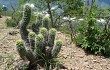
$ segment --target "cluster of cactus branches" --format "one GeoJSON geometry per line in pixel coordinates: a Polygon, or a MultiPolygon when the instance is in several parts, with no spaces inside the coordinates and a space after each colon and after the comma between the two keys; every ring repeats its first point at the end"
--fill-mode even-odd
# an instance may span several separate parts
{"type": "Polygon", "coordinates": [[[40,13],[38,14],[36,19],[36,23],[32,25],[32,30],[34,31],[30,32],[26,29],[28,28],[26,28],[30,20],[31,16],[31,9],[30,4],[26,4],[24,7],[24,11],[22,21],[20,24],[21,24],[20,27],[20,32],[22,40],[18,40],[16,44],[18,53],[19,53],[20,57],[24,60],[28,60],[30,62],[29,66],[30,64],[30,70],[33,67],[37,67],[35,66],[41,63],[47,64],[47,70],[48,70],[50,65],[48,61],[56,57],[60,51],[62,45],[62,41],[60,40],[58,40],[55,42],[56,29],[52,28],[49,28],[49,19],[46,15],[43,19],[43,15],[40,13]],[[54,46],[54,42],[56,43],[54,46]]]}

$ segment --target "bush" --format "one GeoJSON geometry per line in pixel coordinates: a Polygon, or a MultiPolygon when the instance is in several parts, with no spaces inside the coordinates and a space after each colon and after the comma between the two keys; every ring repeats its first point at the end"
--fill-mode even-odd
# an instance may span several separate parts
{"type": "Polygon", "coordinates": [[[17,25],[13,19],[7,19],[5,22],[7,27],[13,27],[17,26],[17,25]]]}
{"type": "Polygon", "coordinates": [[[22,18],[22,12],[17,12],[13,13],[13,14],[11,19],[7,19],[5,23],[6,23],[7,27],[14,27],[18,26],[19,23],[22,18]]]}
{"type": "Polygon", "coordinates": [[[108,55],[110,52],[110,46],[109,48],[110,44],[110,28],[107,28],[108,25],[106,24],[100,29],[101,26],[97,26],[96,21],[96,19],[92,17],[93,18],[87,19],[90,20],[86,22],[88,23],[84,22],[87,23],[85,25],[87,26],[82,25],[84,26],[79,26],[78,30],[79,32],[76,37],[76,43],[86,50],[92,51],[94,54],[101,54],[108,55]]]}

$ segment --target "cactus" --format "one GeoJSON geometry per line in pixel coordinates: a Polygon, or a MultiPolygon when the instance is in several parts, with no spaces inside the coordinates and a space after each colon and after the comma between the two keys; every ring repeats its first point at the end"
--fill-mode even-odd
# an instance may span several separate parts
{"type": "Polygon", "coordinates": [[[37,13],[36,19],[36,23],[32,25],[32,29],[37,35],[39,31],[39,28],[42,24],[43,14],[41,13],[37,13]]]}
{"type": "Polygon", "coordinates": [[[43,27],[46,27],[49,31],[49,26],[50,20],[48,16],[45,16],[43,19],[43,27]]]}
{"type": "Polygon", "coordinates": [[[55,37],[56,31],[57,30],[53,28],[49,30],[49,38],[48,43],[51,48],[54,44],[55,37]]]}
{"type": "Polygon", "coordinates": [[[18,53],[19,53],[20,57],[24,60],[26,59],[26,51],[24,46],[24,42],[22,40],[18,40],[16,44],[18,53]]]}
{"type": "Polygon", "coordinates": [[[56,41],[56,46],[53,48],[51,54],[52,52],[52,57],[56,57],[60,51],[62,45],[62,41],[60,39],[56,41]]]}
{"type": "Polygon", "coordinates": [[[36,35],[34,32],[30,32],[28,36],[29,42],[32,50],[34,51],[35,47],[34,48],[35,43],[35,39],[36,35]]]}
{"type": "MultiPolygon", "coordinates": [[[[58,40],[56,43],[55,47],[52,46],[54,46],[56,31],[56,29],[52,28],[48,30],[47,28],[43,27],[41,29],[40,27],[38,24],[37,28],[40,28],[39,30],[39,31],[32,32],[28,32],[27,34],[24,34],[26,30],[26,33],[27,31],[26,27],[29,22],[30,15],[31,14],[26,14],[28,13],[32,13],[30,12],[31,8],[30,9],[29,5],[26,4],[24,8],[24,12],[23,15],[24,15],[22,20],[23,22],[21,24],[21,28],[20,26],[21,30],[20,28],[21,36],[22,40],[18,40],[16,44],[18,52],[20,56],[23,60],[27,60],[31,63],[30,64],[28,64],[33,66],[28,66],[32,68],[35,67],[37,67],[35,66],[43,62],[47,63],[48,62],[44,60],[46,60],[50,61],[52,59],[56,57],[60,51],[62,44],[61,40],[58,40]],[[24,18],[26,19],[24,20],[28,20],[28,22],[23,20],[25,19],[24,18]],[[26,9],[29,8],[29,10],[26,9]],[[27,37],[24,37],[25,36],[27,37]],[[25,38],[27,39],[24,39],[25,38]],[[34,66],[33,65],[34,64],[34,66]]],[[[37,17],[38,22],[40,20],[42,16],[38,16],[40,17],[37,17]]],[[[48,65],[49,67],[49,64],[48,65]]]]}
{"type": "Polygon", "coordinates": [[[25,48],[23,40],[18,40],[16,44],[18,53],[19,53],[20,57],[24,60],[28,59],[30,62],[31,63],[33,63],[35,60],[35,58],[33,54],[30,50],[31,49],[27,49],[25,48]],[[32,58],[32,59],[31,60],[31,58],[32,58]]]}
{"type": "Polygon", "coordinates": [[[46,28],[42,27],[41,29],[40,27],[40,32],[44,37],[44,39],[45,47],[48,43],[48,30],[46,28]]]}
{"type": "Polygon", "coordinates": [[[29,33],[26,28],[29,22],[30,22],[31,14],[31,9],[30,4],[25,4],[24,7],[24,11],[22,20],[20,24],[21,24],[20,27],[21,38],[26,41],[28,37],[28,33],[29,33]]]}

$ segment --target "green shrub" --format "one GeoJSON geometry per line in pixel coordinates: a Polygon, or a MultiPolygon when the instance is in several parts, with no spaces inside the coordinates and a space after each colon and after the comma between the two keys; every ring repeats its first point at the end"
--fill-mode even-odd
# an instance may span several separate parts
{"type": "Polygon", "coordinates": [[[0,19],[2,16],[1,17],[2,14],[2,8],[0,6],[0,19]]]}
{"type": "Polygon", "coordinates": [[[13,27],[17,26],[17,25],[13,19],[7,19],[5,22],[7,27],[13,27]]]}
{"type": "Polygon", "coordinates": [[[65,23],[64,22],[60,28],[58,28],[58,30],[67,34],[70,34],[70,32],[67,24],[65,23]]]}
{"type": "Polygon", "coordinates": [[[102,26],[97,26],[96,23],[97,25],[96,20],[96,19],[92,17],[89,19],[88,18],[87,24],[85,21],[86,26],[82,26],[80,25],[78,29],[79,32],[76,37],[76,43],[79,45],[80,44],[82,48],[85,48],[83,49],[91,51],[95,54],[101,54],[108,55],[110,52],[110,46],[109,48],[110,44],[110,35],[109,37],[110,33],[110,28],[105,27],[109,25],[105,24],[102,28],[101,30],[100,27],[102,26]]]}
{"type": "Polygon", "coordinates": [[[7,19],[6,22],[5,22],[7,27],[14,27],[18,26],[19,23],[22,18],[22,12],[17,12],[13,13],[13,14],[11,19],[7,19]]]}

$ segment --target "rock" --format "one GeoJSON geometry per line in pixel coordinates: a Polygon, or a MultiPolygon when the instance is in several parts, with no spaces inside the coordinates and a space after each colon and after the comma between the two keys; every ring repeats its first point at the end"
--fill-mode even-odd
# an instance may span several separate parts
{"type": "Polygon", "coordinates": [[[68,56],[67,55],[63,55],[64,58],[66,59],[68,56]]]}
{"type": "Polygon", "coordinates": [[[76,51],[73,51],[73,53],[76,53],[76,51]]]}
{"type": "Polygon", "coordinates": [[[19,33],[18,31],[11,31],[10,30],[9,35],[15,35],[19,33]]]}
{"type": "Polygon", "coordinates": [[[86,65],[86,68],[90,68],[90,66],[88,65],[86,65]]]}
{"type": "Polygon", "coordinates": [[[81,55],[78,55],[78,57],[83,58],[85,56],[81,55]]]}
{"type": "Polygon", "coordinates": [[[87,66],[89,63],[88,62],[84,62],[83,65],[83,66],[87,66]]]}
{"type": "Polygon", "coordinates": [[[94,60],[92,61],[95,63],[100,63],[100,61],[94,60]]]}
{"type": "Polygon", "coordinates": [[[97,60],[93,60],[93,62],[97,62],[97,60]]]}

